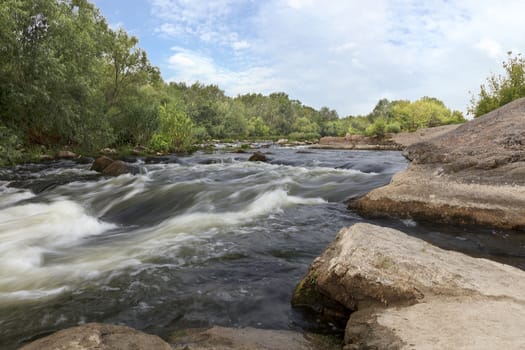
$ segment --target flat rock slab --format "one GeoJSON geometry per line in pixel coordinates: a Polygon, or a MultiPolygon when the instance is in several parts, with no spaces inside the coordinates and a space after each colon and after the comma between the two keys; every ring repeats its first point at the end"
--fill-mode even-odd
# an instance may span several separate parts
{"type": "Polygon", "coordinates": [[[498,185],[458,182],[456,178],[441,173],[430,165],[412,164],[408,169],[395,175],[389,185],[373,190],[364,196],[349,202],[349,208],[355,210],[362,215],[372,217],[383,217],[388,216],[452,224],[458,224],[479,225],[511,229],[525,229],[525,186],[502,184],[498,185]]]}
{"type": "Polygon", "coordinates": [[[20,350],[154,350],[172,350],[170,345],[157,336],[144,333],[128,327],[105,324],[94,323],[90,323],[81,326],[65,329],[57,332],[44,338],[39,339],[19,349],[20,350]]]}
{"type": "Polygon", "coordinates": [[[407,146],[403,154],[412,162],[407,171],[397,174],[390,184],[350,202],[350,208],[365,216],[390,216],[428,220],[433,222],[459,224],[471,224],[514,229],[525,229],[525,98],[521,98],[487,114],[456,127],[444,128],[421,138],[421,142],[413,142],[419,139],[413,135],[399,135],[397,141],[407,146]]]}
{"type": "Polygon", "coordinates": [[[319,258],[315,260],[295,293],[294,299],[306,295],[320,295],[353,311],[347,323],[345,338],[347,349],[374,347],[381,349],[520,349],[524,347],[525,307],[525,272],[516,268],[484,259],[472,258],[460,253],[443,250],[396,230],[367,224],[358,224],[340,231],[336,239],[319,258]],[[506,344],[502,348],[496,344],[506,344]]]}

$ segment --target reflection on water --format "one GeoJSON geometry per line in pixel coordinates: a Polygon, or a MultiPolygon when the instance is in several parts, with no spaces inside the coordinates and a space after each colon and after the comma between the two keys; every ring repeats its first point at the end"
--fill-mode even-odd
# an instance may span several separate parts
{"type": "MultiPolygon", "coordinates": [[[[311,262],[328,244],[340,228],[364,220],[346,209],[343,201],[349,197],[363,194],[376,187],[387,183],[393,174],[406,166],[406,161],[396,152],[313,151],[306,153],[291,149],[270,149],[271,163],[246,162],[249,154],[199,153],[168,164],[146,164],[139,160],[141,174],[106,178],[89,171],[89,165],[78,165],[71,162],[21,166],[15,169],[0,169],[0,343],[10,349],[30,338],[61,328],[92,321],[124,324],[162,335],[173,329],[206,325],[243,326],[284,329],[296,329],[313,326],[291,308],[289,302],[292,290],[311,262]]],[[[522,258],[505,238],[485,233],[456,232],[451,228],[444,232],[405,221],[385,220],[381,224],[402,228],[435,241],[442,246],[455,245],[474,254],[492,254],[474,246],[489,236],[501,256],[508,257],[519,265],[522,258]]]]}

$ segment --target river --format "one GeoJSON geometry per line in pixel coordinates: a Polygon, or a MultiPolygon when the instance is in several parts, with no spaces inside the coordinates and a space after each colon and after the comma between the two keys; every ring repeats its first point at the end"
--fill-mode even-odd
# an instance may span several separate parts
{"type": "Polygon", "coordinates": [[[247,162],[249,155],[223,152],[207,153],[200,152],[180,158],[172,157],[159,164],[148,164],[139,159],[140,174],[106,178],[89,170],[90,165],[64,161],[0,169],[0,349],[16,348],[24,342],[60,329],[88,322],[103,322],[121,324],[164,336],[177,329],[214,325],[279,329],[311,329],[327,327],[290,306],[292,291],[314,258],[322,252],[341,227],[364,221],[398,228],[448,249],[460,250],[475,256],[484,256],[525,268],[525,237],[515,232],[418,224],[410,220],[367,220],[346,209],[345,199],[362,194],[389,182],[393,174],[405,168],[408,164],[399,152],[385,152],[290,149],[276,148],[262,150],[269,153],[270,163],[247,162]]]}

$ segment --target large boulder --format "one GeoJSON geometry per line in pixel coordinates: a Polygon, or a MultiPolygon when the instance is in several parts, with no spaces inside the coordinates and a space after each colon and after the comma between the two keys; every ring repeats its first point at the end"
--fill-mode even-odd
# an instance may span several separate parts
{"type": "Polygon", "coordinates": [[[101,156],[97,158],[96,158],[92,165],[91,170],[93,170],[98,172],[102,172],[107,166],[111,164],[114,160],[109,157],[105,156],[101,156]]]}
{"type": "Polygon", "coordinates": [[[157,336],[146,334],[128,327],[105,324],[90,323],[81,326],[65,329],[44,338],[39,339],[19,349],[20,350],[68,350],[72,349],[79,350],[154,350],[173,350],[170,345],[157,336]]]}
{"type": "Polygon", "coordinates": [[[356,224],[340,231],[336,239],[320,257],[316,259],[294,293],[294,304],[307,305],[310,297],[314,309],[320,310],[319,305],[339,305],[353,312],[347,322],[345,335],[346,349],[374,348],[379,349],[516,349],[525,348],[525,339],[522,335],[525,324],[525,271],[488,260],[472,258],[460,253],[443,250],[393,229],[366,224],[356,224]]]}
{"type": "Polygon", "coordinates": [[[521,229],[525,227],[525,97],[453,129],[438,134],[422,142],[410,144],[403,153],[412,162],[407,171],[396,175],[391,183],[384,187],[374,190],[365,196],[351,201],[349,207],[366,216],[390,216],[429,220],[436,222],[459,224],[477,224],[497,227],[521,229]]]}
{"type": "Polygon", "coordinates": [[[132,174],[136,174],[139,172],[138,168],[125,162],[120,160],[115,160],[117,161],[114,161],[106,167],[104,169],[102,172],[102,175],[109,176],[117,176],[130,173],[132,174]]]}
{"type": "Polygon", "coordinates": [[[267,162],[268,160],[265,154],[257,151],[258,152],[255,152],[250,156],[248,160],[251,161],[256,161],[267,162]]]}

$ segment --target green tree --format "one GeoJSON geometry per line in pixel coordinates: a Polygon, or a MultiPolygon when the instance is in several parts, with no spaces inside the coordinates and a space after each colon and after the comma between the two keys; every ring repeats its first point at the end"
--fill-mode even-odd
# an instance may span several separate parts
{"type": "Polygon", "coordinates": [[[525,58],[520,54],[514,55],[509,51],[507,61],[503,62],[504,75],[491,75],[487,80],[486,85],[482,84],[477,97],[472,96],[471,100],[471,104],[467,112],[475,117],[483,115],[514,100],[525,96],[525,58]]]}
{"type": "Polygon", "coordinates": [[[170,151],[181,152],[187,152],[191,147],[193,142],[192,135],[193,124],[191,120],[180,107],[172,103],[159,106],[159,127],[152,137],[150,146],[157,151],[172,152],[170,151]]]}
{"type": "Polygon", "coordinates": [[[269,128],[261,117],[255,117],[249,121],[248,129],[250,137],[251,136],[258,136],[256,137],[268,136],[270,132],[270,128],[269,128]]]}

